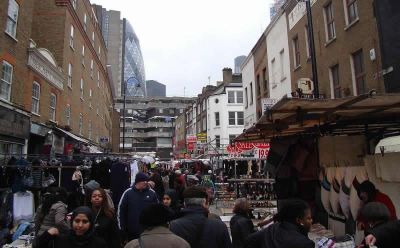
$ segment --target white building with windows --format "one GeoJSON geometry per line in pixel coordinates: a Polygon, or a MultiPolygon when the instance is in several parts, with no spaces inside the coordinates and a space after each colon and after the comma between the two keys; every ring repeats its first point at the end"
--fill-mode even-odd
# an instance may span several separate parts
{"type": "Polygon", "coordinates": [[[271,22],[266,31],[267,53],[267,57],[269,72],[270,90],[270,98],[279,100],[284,96],[292,92],[291,87],[291,72],[290,65],[289,48],[288,35],[287,20],[286,16],[283,11],[280,11],[271,22]]]}
{"type": "Polygon", "coordinates": [[[255,88],[254,59],[253,55],[250,53],[242,65],[242,77],[244,96],[244,128],[246,129],[250,127],[257,121],[256,116],[256,101],[254,91],[255,88]]]}
{"type": "Polygon", "coordinates": [[[223,153],[226,146],[235,138],[243,132],[244,126],[244,97],[242,83],[229,83],[217,89],[213,94],[208,97],[207,112],[207,138],[209,154],[215,154],[217,149],[219,153],[223,153]]]}

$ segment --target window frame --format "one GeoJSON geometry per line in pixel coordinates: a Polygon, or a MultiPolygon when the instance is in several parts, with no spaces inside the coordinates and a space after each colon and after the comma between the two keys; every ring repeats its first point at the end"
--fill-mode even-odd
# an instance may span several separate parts
{"type": "Polygon", "coordinates": [[[6,84],[7,88],[8,88],[7,97],[8,98],[3,98],[1,94],[0,93],[0,98],[6,100],[6,101],[10,101],[11,95],[11,90],[13,78],[13,74],[14,66],[7,61],[3,59],[2,64],[0,82],[0,87],[2,87],[1,84],[6,84]],[[5,81],[7,80],[4,78],[5,73],[4,68],[5,66],[9,68],[10,70],[9,81],[5,81]]]}
{"type": "Polygon", "coordinates": [[[244,112],[242,111],[237,111],[236,114],[236,125],[244,125],[244,112]],[[239,113],[240,114],[242,115],[240,119],[239,117],[239,113]],[[241,124],[240,122],[241,119],[241,124]]]}
{"type": "Polygon", "coordinates": [[[68,67],[67,86],[72,89],[72,79],[73,75],[72,74],[73,70],[73,66],[70,62],[68,65],[68,67]]]}
{"type": "Polygon", "coordinates": [[[236,103],[243,104],[243,91],[241,90],[237,91],[236,92],[236,103]],[[239,97],[239,94],[241,94],[241,97],[239,97]],[[241,99],[240,101],[238,100],[241,99]]]}
{"type": "Polygon", "coordinates": [[[10,0],[8,1],[7,16],[6,23],[5,28],[6,26],[5,33],[6,33],[13,38],[16,39],[18,22],[19,13],[19,9],[20,7],[17,1],[15,0],[10,0]],[[12,7],[13,7],[12,4],[16,4],[14,5],[16,8],[16,15],[13,17],[10,12],[12,7]],[[12,27],[12,30],[9,29],[11,23],[12,27]]]}
{"type": "Polygon", "coordinates": [[[228,111],[228,125],[231,126],[235,126],[236,124],[236,112],[234,111],[228,111]],[[233,125],[231,122],[233,120],[233,125]],[[231,115],[233,114],[233,119],[232,116],[231,115]]]}
{"type": "Polygon", "coordinates": [[[220,113],[218,112],[214,112],[215,122],[215,126],[218,127],[220,126],[220,113]]]}
{"type": "Polygon", "coordinates": [[[31,112],[38,115],[40,114],[40,102],[41,86],[38,82],[34,81],[33,80],[32,89],[32,97],[31,112]],[[35,86],[37,86],[37,91],[35,91],[35,86]],[[36,93],[37,95],[34,94],[36,93]],[[37,104],[34,104],[35,103],[37,104]],[[34,108],[35,107],[37,108],[34,108]]]}
{"type": "Polygon", "coordinates": [[[366,74],[365,70],[364,57],[363,50],[361,49],[352,54],[353,66],[355,83],[355,87],[357,94],[358,95],[366,93],[367,89],[366,80],[366,74]],[[360,84],[361,82],[362,84],[363,90],[361,89],[360,84]]]}
{"type": "Polygon", "coordinates": [[[51,93],[50,96],[50,102],[49,106],[50,110],[49,119],[54,122],[56,121],[56,113],[57,99],[57,95],[53,93],[51,93]],[[54,98],[54,101],[53,100],[54,98]],[[53,104],[54,103],[54,106],[53,104]]]}
{"type": "Polygon", "coordinates": [[[259,97],[261,94],[261,89],[260,80],[260,76],[259,72],[256,76],[256,97],[259,97]]]}
{"type": "Polygon", "coordinates": [[[83,100],[84,98],[84,82],[83,78],[81,78],[80,83],[80,99],[83,100]]]}
{"type": "Polygon", "coordinates": [[[71,23],[70,30],[70,34],[69,45],[73,50],[74,48],[74,31],[75,29],[73,25],[71,23]]]}
{"type": "Polygon", "coordinates": [[[86,67],[85,66],[85,46],[83,43],[81,53],[81,62],[82,66],[86,67]]]}
{"type": "Polygon", "coordinates": [[[84,31],[86,32],[87,30],[87,17],[86,13],[84,13],[83,22],[84,31]]]}
{"type": "Polygon", "coordinates": [[[72,105],[68,104],[66,106],[66,114],[65,112],[66,122],[69,127],[71,124],[71,106],[72,105]]]}
{"type": "Polygon", "coordinates": [[[220,135],[215,135],[215,140],[216,148],[220,148],[221,146],[221,139],[220,135]]]}
{"type": "Polygon", "coordinates": [[[358,7],[357,0],[345,0],[346,16],[346,24],[349,25],[355,22],[359,19],[358,11],[358,7]],[[352,14],[351,16],[350,12],[352,8],[354,12],[354,16],[352,18],[352,14]]]}
{"type": "Polygon", "coordinates": [[[297,34],[292,40],[293,53],[293,57],[294,67],[296,69],[301,66],[301,58],[300,51],[299,38],[297,34]]]}
{"type": "Polygon", "coordinates": [[[264,69],[262,71],[263,74],[262,75],[263,85],[264,89],[264,93],[269,91],[268,86],[267,73],[267,69],[265,66],[264,69]]]}
{"type": "Polygon", "coordinates": [[[334,15],[333,5],[332,1],[326,4],[323,9],[324,13],[325,25],[326,37],[326,41],[328,42],[336,38],[336,33],[334,15]]]}
{"type": "Polygon", "coordinates": [[[253,105],[254,101],[253,96],[254,98],[253,93],[253,86],[252,88],[253,84],[254,83],[250,82],[250,97],[251,95],[250,100],[250,105],[253,105]]]}
{"type": "Polygon", "coordinates": [[[342,94],[341,90],[340,79],[339,64],[335,64],[329,68],[330,74],[331,83],[332,91],[332,95],[334,99],[341,98],[342,98],[342,94]]]}
{"type": "Polygon", "coordinates": [[[231,104],[236,103],[235,98],[235,92],[233,91],[228,91],[228,104],[231,104]]]}

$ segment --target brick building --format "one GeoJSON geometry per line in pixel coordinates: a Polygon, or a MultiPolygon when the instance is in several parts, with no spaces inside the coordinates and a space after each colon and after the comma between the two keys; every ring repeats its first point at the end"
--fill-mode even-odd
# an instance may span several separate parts
{"type": "Polygon", "coordinates": [[[26,80],[28,73],[27,63],[28,59],[27,49],[29,46],[29,38],[31,35],[31,30],[33,3],[32,1],[24,1],[8,0],[6,1],[0,1],[0,28],[1,32],[0,39],[0,160],[6,154],[15,153],[19,154],[27,152],[27,143],[29,138],[30,122],[30,116],[28,112],[24,110],[24,89],[26,80]]]}
{"type": "MultiPolygon", "coordinates": [[[[366,93],[372,89],[376,89],[380,93],[384,93],[384,86],[382,77],[378,76],[382,67],[378,33],[373,6],[373,0],[345,0],[333,1],[315,0],[311,1],[312,7],[313,27],[319,86],[319,93],[328,98],[338,98],[366,93]]],[[[291,70],[292,91],[302,87],[303,93],[312,93],[312,75],[310,53],[308,40],[306,7],[305,3],[294,0],[288,0],[285,11],[288,19],[288,30],[291,70]]]]}
{"type": "Polygon", "coordinates": [[[56,126],[62,128],[61,132],[66,135],[66,139],[71,138],[76,141],[76,135],[80,138],[94,144],[109,148],[111,140],[112,125],[111,114],[113,103],[112,92],[106,67],[106,47],[99,28],[98,21],[89,0],[78,1],[58,0],[35,0],[33,9],[32,38],[39,48],[45,48],[53,54],[56,65],[60,67],[65,79],[65,83],[62,91],[53,90],[51,97],[56,100],[55,118],[48,117],[47,113],[40,117],[39,121],[43,123],[50,119],[56,126]]]}

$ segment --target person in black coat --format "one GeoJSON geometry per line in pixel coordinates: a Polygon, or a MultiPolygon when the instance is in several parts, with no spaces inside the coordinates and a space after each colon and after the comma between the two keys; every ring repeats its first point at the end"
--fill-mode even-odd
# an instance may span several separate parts
{"type": "Polygon", "coordinates": [[[105,240],[109,248],[117,248],[121,247],[121,242],[119,229],[117,224],[115,215],[114,210],[110,207],[110,203],[108,201],[107,194],[103,188],[98,188],[93,190],[90,195],[90,199],[88,204],[91,208],[95,216],[94,222],[95,226],[95,230],[97,235],[105,240]]]}
{"type": "Polygon", "coordinates": [[[181,210],[181,206],[178,201],[178,197],[176,191],[173,189],[168,189],[164,194],[162,204],[167,207],[170,213],[170,219],[172,220],[178,218],[180,215],[181,210]]]}
{"type": "Polygon", "coordinates": [[[254,226],[252,221],[249,216],[249,210],[250,206],[246,198],[240,198],[236,200],[233,210],[234,215],[230,221],[230,227],[231,231],[232,241],[233,248],[241,248],[244,246],[245,240],[249,235],[255,232],[254,226]]]}
{"type": "Polygon", "coordinates": [[[278,213],[274,218],[276,222],[270,226],[249,236],[245,243],[245,248],[314,248],[315,246],[314,242],[309,239],[307,235],[310,229],[312,224],[311,211],[307,203],[301,200],[287,200],[278,211],[278,213]]]}
{"type": "Polygon", "coordinates": [[[201,248],[205,247],[210,248],[231,248],[231,241],[227,227],[221,220],[208,218],[208,203],[207,201],[208,195],[205,189],[198,186],[186,188],[183,194],[185,207],[181,212],[182,217],[181,217],[170,222],[170,230],[175,234],[186,240],[192,248],[201,248]]]}
{"type": "Polygon", "coordinates": [[[73,211],[71,224],[72,228],[69,234],[61,236],[57,228],[51,228],[38,237],[36,247],[39,248],[46,248],[50,247],[57,248],[108,248],[106,242],[101,238],[95,235],[95,231],[93,214],[90,208],[86,207],[78,207],[73,211]]]}
{"type": "Polygon", "coordinates": [[[375,245],[380,248],[393,247],[397,247],[400,242],[400,223],[397,221],[390,221],[391,215],[389,210],[385,204],[377,202],[371,202],[362,207],[361,213],[366,223],[365,235],[366,237],[362,245],[367,245],[371,246],[375,245]]]}

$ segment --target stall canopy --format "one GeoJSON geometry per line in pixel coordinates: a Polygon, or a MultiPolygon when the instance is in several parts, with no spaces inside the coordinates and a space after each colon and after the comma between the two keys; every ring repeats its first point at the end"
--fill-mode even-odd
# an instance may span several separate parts
{"type": "Polygon", "coordinates": [[[268,110],[264,114],[255,125],[248,129],[234,140],[237,141],[252,141],[256,140],[260,141],[267,142],[274,137],[281,136],[288,136],[298,134],[341,135],[358,135],[362,134],[371,135],[382,135],[388,133],[400,132],[400,94],[394,94],[376,95],[371,93],[357,96],[338,99],[314,99],[292,98],[283,98],[268,110]]]}
{"type": "Polygon", "coordinates": [[[77,141],[83,143],[87,144],[91,143],[87,140],[76,135],[72,133],[56,127],[55,130],[56,128],[59,132],[60,131],[66,135],[77,141]]]}
{"type": "Polygon", "coordinates": [[[381,154],[383,155],[385,153],[399,153],[400,151],[400,136],[393,136],[395,137],[390,137],[380,140],[375,149],[375,154],[381,154]]]}

